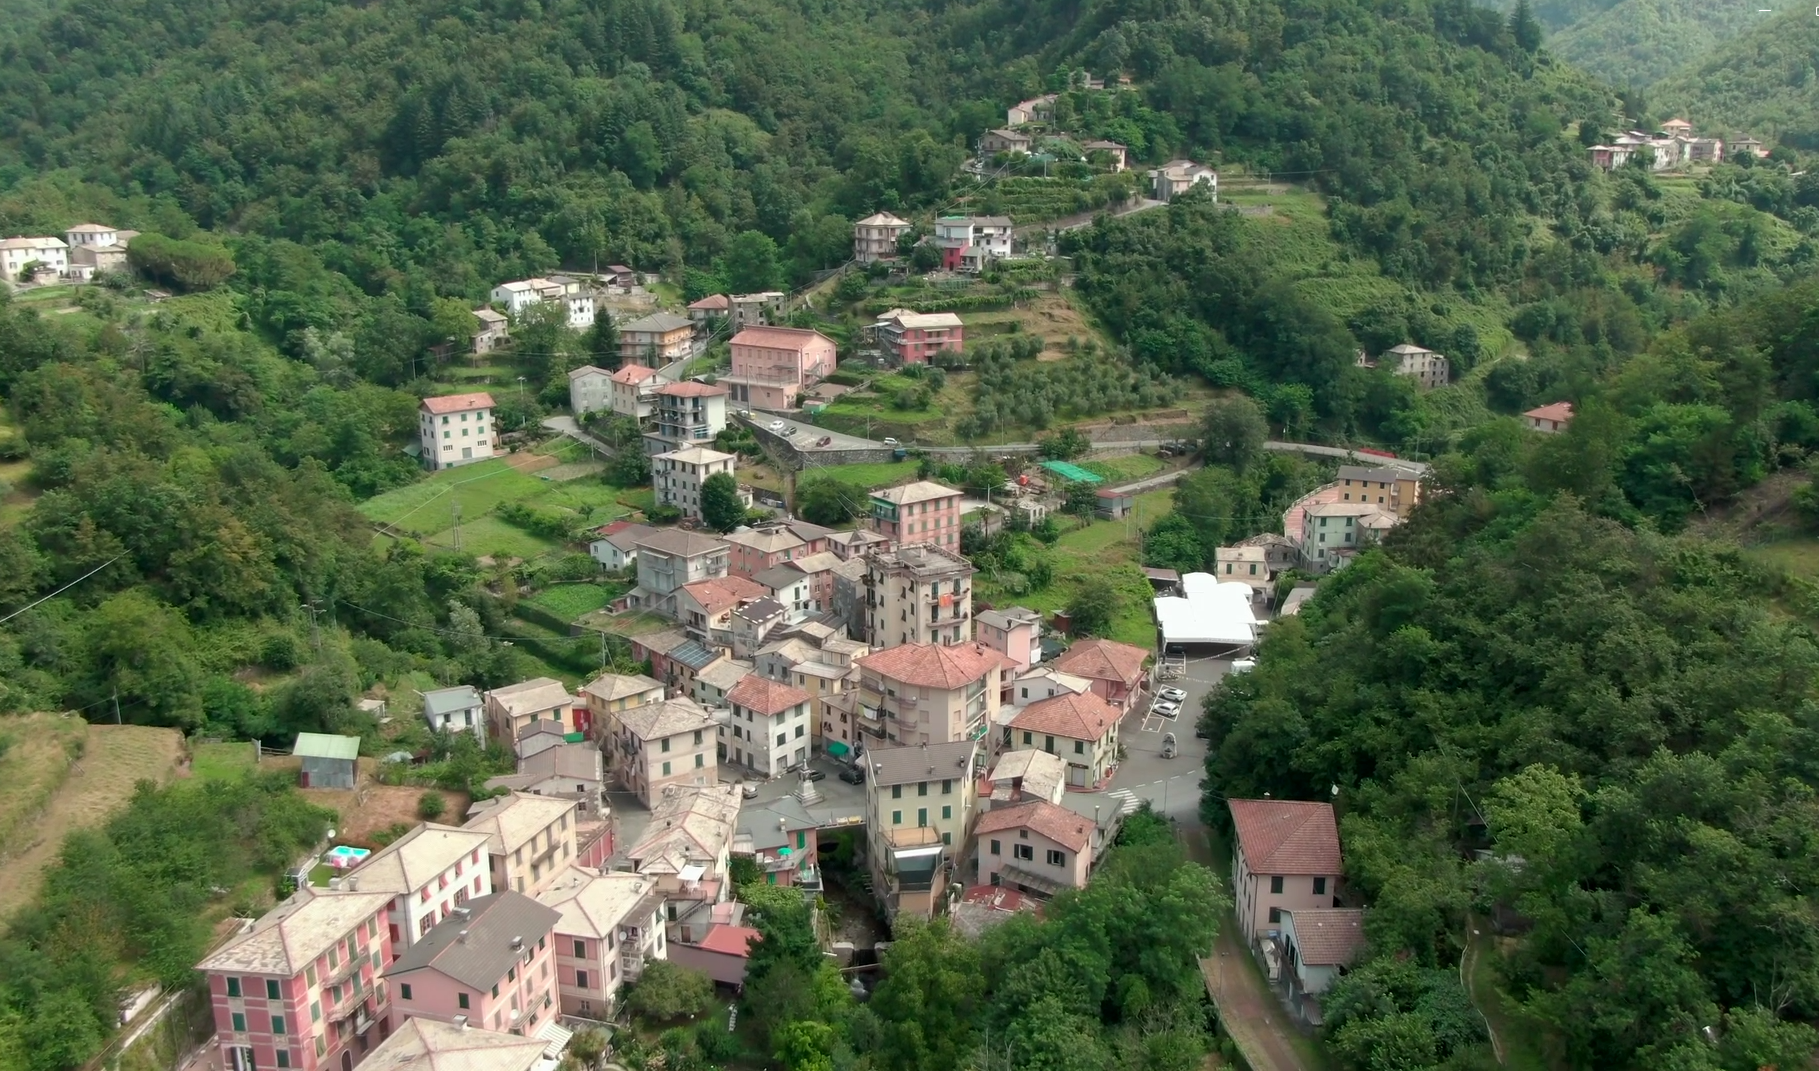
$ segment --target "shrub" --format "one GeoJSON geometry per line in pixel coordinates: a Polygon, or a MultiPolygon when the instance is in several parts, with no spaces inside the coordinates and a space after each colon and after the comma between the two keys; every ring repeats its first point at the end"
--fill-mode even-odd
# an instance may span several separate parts
{"type": "Polygon", "coordinates": [[[425,821],[434,821],[442,816],[446,812],[447,806],[446,798],[438,791],[425,791],[419,798],[417,805],[417,813],[419,818],[425,821]]]}
{"type": "Polygon", "coordinates": [[[714,982],[706,973],[661,960],[648,963],[643,974],[627,995],[627,1007],[635,1014],[648,1019],[670,1020],[701,1013],[711,1004],[714,994],[714,982]]]}

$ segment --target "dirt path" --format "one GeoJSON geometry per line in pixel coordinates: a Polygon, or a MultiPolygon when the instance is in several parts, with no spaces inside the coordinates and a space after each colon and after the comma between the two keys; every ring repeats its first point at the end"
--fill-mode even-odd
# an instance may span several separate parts
{"type": "Polygon", "coordinates": [[[87,727],[85,753],[71,765],[68,776],[32,827],[34,836],[18,845],[0,868],[0,918],[36,896],[45,868],[55,861],[67,834],[76,829],[98,826],[128,802],[138,781],[144,779],[162,783],[174,777],[182,751],[182,736],[177,730],[125,725],[91,725],[87,727]]]}

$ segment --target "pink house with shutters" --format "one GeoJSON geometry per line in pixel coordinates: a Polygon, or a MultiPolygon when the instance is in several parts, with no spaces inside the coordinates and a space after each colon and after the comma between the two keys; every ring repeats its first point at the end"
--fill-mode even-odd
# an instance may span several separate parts
{"type": "Polygon", "coordinates": [[[228,1071],[264,1071],[295,1068],[304,1071],[349,1071],[391,1032],[387,994],[379,979],[390,956],[390,932],[383,920],[389,894],[302,889],[264,915],[253,926],[196,965],[206,976],[217,1034],[220,1066],[228,1071]]]}
{"type": "Polygon", "coordinates": [[[408,1018],[425,1017],[451,1022],[463,1021],[488,1030],[530,1036],[560,1015],[554,962],[554,928],[560,913],[523,894],[507,891],[470,901],[400,956],[384,974],[392,988],[394,1028],[408,1018]]]}
{"type": "Polygon", "coordinates": [[[836,344],[830,339],[814,330],[777,327],[748,327],[734,335],[730,341],[731,373],[720,380],[731,388],[733,403],[742,408],[781,410],[794,408],[798,398],[806,388],[834,371],[836,363],[836,344]]]}

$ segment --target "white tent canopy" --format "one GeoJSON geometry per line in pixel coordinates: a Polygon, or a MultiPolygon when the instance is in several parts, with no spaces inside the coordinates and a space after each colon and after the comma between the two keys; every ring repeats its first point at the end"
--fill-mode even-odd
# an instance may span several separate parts
{"type": "Polygon", "coordinates": [[[1254,643],[1258,623],[1252,609],[1252,589],[1244,583],[1220,583],[1212,574],[1189,573],[1181,579],[1185,597],[1162,597],[1154,599],[1156,616],[1164,645],[1248,647],[1254,643]]]}

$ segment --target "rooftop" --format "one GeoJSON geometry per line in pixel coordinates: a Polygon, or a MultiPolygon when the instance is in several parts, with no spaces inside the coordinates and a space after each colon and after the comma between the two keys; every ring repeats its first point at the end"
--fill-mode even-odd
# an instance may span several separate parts
{"type": "Polygon", "coordinates": [[[1231,799],[1228,803],[1240,848],[1250,873],[1273,875],[1335,875],[1343,873],[1341,850],[1333,808],[1325,802],[1231,799]]]}
{"type": "Polygon", "coordinates": [[[542,1039],[447,1023],[421,1017],[411,1017],[367,1056],[361,1066],[368,1071],[532,1071],[542,1059],[547,1042],[542,1039]]]}
{"type": "Polygon", "coordinates": [[[664,334],[686,328],[692,330],[693,322],[686,317],[666,312],[657,312],[626,323],[620,326],[621,333],[630,332],[664,334]]]}
{"type": "Polygon", "coordinates": [[[1418,479],[1419,474],[1411,470],[1392,465],[1383,466],[1340,465],[1337,470],[1336,478],[1340,480],[1355,480],[1367,482],[1393,483],[1398,480],[1418,479]]]}
{"type": "Polygon", "coordinates": [[[762,938],[760,932],[755,928],[739,925],[721,925],[711,927],[706,936],[699,942],[698,947],[708,951],[741,957],[748,956],[750,944],[762,938]]]}
{"type": "Polygon", "coordinates": [[[747,674],[726,695],[728,702],[767,716],[778,714],[790,708],[810,701],[811,697],[806,691],[784,683],[773,681],[755,674],[747,674]]]}
{"type": "Polygon", "coordinates": [[[808,574],[791,562],[785,562],[755,574],[754,580],[771,592],[777,592],[804,581],[808,574]]]}
{"type": "Polygon", "coordinates": [[[597,375],[611,378],[614,374],[608,370],[587,364],[568,371],[568,378],[572,381],[587,375],[597,375]]]}
{"type": "Polygon", "coordinates": [[[612,375],[612,382],[629,385],[636,385],[652,378],[661,378],[654,369],[638,365],[625,365],[612,375]]]}
{"type": "Polygon", "coordinates": [[[1523,415],[1535,419],[1557,421],[1570,421],[1574,414],[1573,405],[1569,402],[1555,402],[1526,411],[1523,415]]]}
{"type": "Polygon", "coordinates": [[[625,525],[615,530],[603,530],[602,534],[606,540],[623,554],[635,552],[638,541],[658,530],[656,528],[643,524],[627,522],[616,522],[625,525]]]}
{"type": "Polygon", "coordinates": [[[656,394],[668,397],[697,397],[724,396],[730,393],[726,387],[691,380],[665,384],[656,390],[656,394]]]}
{"type": "Polygon", "coordinates": [[[595,678],[581,689],[584,694],[609,702],[647,693],[654,690],[661,692],[664,686],[659,682],[643,674],[625,675],[608,673],[595,678]]]}
{"type": "Polygon", "coordinates": [[[524,958],[525,949],[552,932],[561,915],[556,910],[515,891],[509,890],[468,900],[404,952],[384,972],[384,976],[392,977],[423,969],[432,969],[466,986],[483,992],[497,983],[524,958]]]}
{"type": "Polygon", "coordinates": [[[362,923],[384,909],[393,896],[389,892],[319,893],[305,888],[264,914],[249,932],[233,939],[197,964],[199,970],[290,976],[301,972],[362,923]]]}
{"type": "Polygon", "coordinates": [[[748,346],[760,348],[802,351],[819,340],[833,347],[833,341],[817,331],[806,329],[762,326],[744,328],[731,338],[730,346],[748,346]]]}
{"type": "Polygon", "coordinates": [[[600,749],[593,742],[562,743],[542,750],[520,760],[516,776],[528,778],[528,784],[553,779],[581,782],[600,779],[602,774],[600,749]]]}
{"type": "Polygon", "coordinates": [[[1304,510],[1307,517],[1332,517],[1351,516],[1358,517],[1383,512],[1382,507],[1373,503],[1361,501],[1342,501],[1338,502],[1317,503],[1309,506],[1304,510]]]}
{"type": "Polygon", "coordinates": [[[979,643],[958,644],[951,646],[911,643],[888,648],[866,656],[858,662],[862,669],[904,684],[948,690],[958,689],[984,678],[999,664],[1000,653],[979,643]]]}
{"type": "MultiPolygon", "coordinates": [[[[364,892],[387,892],[395,895],[412,892],[435,880],[463,859],[475,866],[474,852],[485,853],[488,838],[484,832],[426,822],[368,858],[348,875],[364,892]]],[[[486,866],[482,858],[477,865],[486,866]]]]}
{"type": "Polygon", "coordinates": [[[684,464],[707,465],[736,460],[736,455],[720,452],[703,446],[692,446],[655,455],[652,460],[668,460],[684,464]]]}
{"type": "Polygon", "coordinates": [[[1336,908],[1314,909],[1303,908],[1291,911],[1294,940],[1301,962],[1310,966],[1348,966],[1364,948],[1366,942],[1362,927],[1363,910],[1355,908],[1336,908]]]}
{"type": "Polygon", "coordinates": [[[787,610],[774,599],[767,596],[748,603],[734,611],[734,616],[754,622],[762,622],[774,617],[787,614],[787,610]]]}
{"type": "Polygon", "coordinates": [[[964,327],[963,321],[955,313],[919,313],[901,309],[886,312],[880,319],[885,322],[894,322],[905,329],[931,329],[964,327]]]}
{"type": "Polygon", "coordinates": [[[729,850],[740,806],[740,788],[733,783],[700,786],[668,785],[664,787],[642,836],[625,852],[641,872],[676,874],[687,864],[716,864],[722,852],[729,850]]]}
{"type": "Polygon", "coordinates": [[[433,415],[444,415],[493,408],[495,403],[491,395],[485,391],[433,397],[424,399],[421,407],[433,415]]]}
{"type": "Polygon", "coordinates": [[[900,506],[950,498],[957,498],[962,495],[962,491],[931,481],[917,481],[903,486],[872,492],[872,498],[900,506]]]}
{"type": "Polygon", "coordinates": [[[726,294],[712,294],[689,304],[687,308],[691,310],[702,311],[720,311],[729,310],[731,306],[731,299],[726,294]]]}
{"type": "Polygon", "coordinates": [[[455,711],[470,709],[480,706],[482,701],[478,692],[472,686],[459,686],[450,688],[438,689],[422,693],[425,714],[439,716],[455,711]]]}
{"type": "Polygon", "coordinates": [[[648,549],[664,554],[693,557],[724,549],[726,544],[718,538],[679,529],[659,529],[638,541],[639,548],[648,549]]]}
{"type": "Polygon", "coordinates": [[[1047,798],[1056,787],[1065,785],[1066,762],[1058,756],[1038,749],[1021,749],[1007,752],[1000,756],[997,765],[990,773],[988,779],[995,784],[1002,782],[1007,787],[1012,780],[1020,781],[1022,791],[1033,796],[1047,798]]]}
{"type": "Polygon", "coordinates": [[[957,575],[970,576],[977,571],[970,561],[957,554],[926,543],[919,543],[901,547],[893,551],[871,551],[865,556],[869,565],[885,572],[908,571],[916,580],[943,579],[957,575]]]}
{"type": "Polygon", "coordinates": [[[526,713],[532,713],[572,704],[575,699],[560,681],[546,677],[538,677],[493,690],[488,693],[488,698],[514,717],[526,713]]]}
{"type": "Polygon", "coordinates": [[[763,529],[741,528],[723,537],[727,543],[740,545],[761,553],[775,553],[805,546],[807,542],[784,528],[767,528],[763,529]]]}
{"type": "Polygon", "coordinates": [[[868,748],[864,758],[871,764],[869,784],[881,787],[932,780],[961,779],[972,776],[972,763],[979,746],[976,741],[958,741],[924,745],[868,748]]]}
{"type": "Polygon", "coordinates": [[[1119,711],[1093,692],[1059,695],[1032,703],[1014,717],[1009,724],[1015,729],[1065,737],[1069,739],[1091,741],[1100,739],[1119,720],[1119,711]]]}
{"type": "Polygon", "coordinates": [[[645,876],[623,871],[593,872],[576,865],[570,865],[556,877],[550,887],[536,898],[539,902],[557,911],[560,917],[555,927],[560,935],[600,939],[616,934],[616,928],[654,888],[654,880],[645,876]]]}
{"type": "Polygon", "coordinates": [[[750,662],[723,656],[697,672],[697,680],[727,692],[754,669],[750,662]]]}
{"type": "Polygon", "coordinates": [[[758,582],[731,574],[723,577],[704,579],[684,585],[681,589],[711,617],[736,607],[742,602],[763,597],[768,593],[758,582]]]}
{"type": "Polygon", "coordinates": [[[576,805],[574,801],[513,792],[510,796],[496,798],[473,805],[462,828],[488,834],[488,851],[492,854],[504,854],[521,846],[564,815],[573,814],[576,805]]]}
{"type": "Polygon", "coordinates": [[[714,732],[716,728],[714,721],[702,707],[691,699],[678,698],[634,708],[620,713],[618,718],[627,731],[642,740],[654,740],[694,731],[714,732]]]}
{"type": "Polygon", "coordinates": [[[908,222],[888,212],[881,211],[857,221],[857,226],[909,226],[908,222]]]}
{"type": "Polygon", "coordinates": [[[1142,678],[1144,664],[1151,652],[1133,645],[1105,639],[1087,639],[1075,644],[1054,661],[1056,668],[1070,674],[1098,679],[1119,681],[1129,685],[1142,678]]]}
{"type": "Polygon", "coordinates": [[[1031,830],[1078,853],[1086,852],[1092,844],[1092,820],[1044,800],[1033,801],[993,808],[980,816],[975,830],[976,836],[1022,828],[1031,830]]]}
{"type": "Polygon", "coordinates": [[[293,755],[315,758],[354,760],[358,757],[360,742],[358,737],[311,733],[298,733],[292,752],[293,755]]]}

